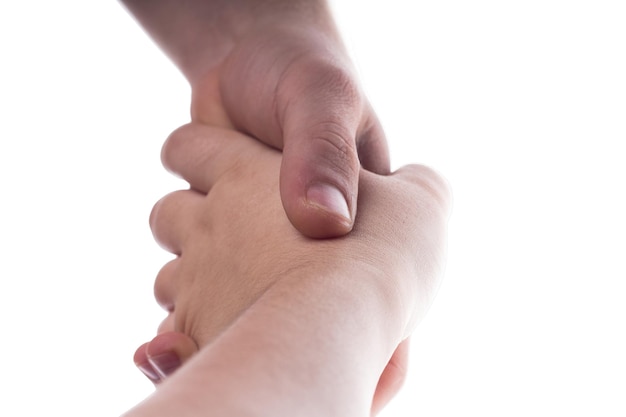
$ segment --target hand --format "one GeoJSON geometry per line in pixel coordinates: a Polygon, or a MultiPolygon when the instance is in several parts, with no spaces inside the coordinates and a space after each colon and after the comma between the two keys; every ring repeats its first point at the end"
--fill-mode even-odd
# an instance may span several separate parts
{"type": "Polygon", "coordinates": [[[229,127],[244,132],[278,149],[283,149],[283,160],[280,172],[280,193],[285,211],[292,224],[307,236],[321,238],[345,235],[351,230],[356,213],[360,163],[364,168],[379,174],[389,174],[389,156],[383,131],[359,84],[326,2],[322,0],[234,0],[227,2],[188,0],[183,5],[177,0],[160,0],[152,2],[125,0],[126,4],[187,77],[192,87],[192,120],[215,126],[229,127]]]}
{"type": "MultiPolygon", "coordinates": [[[[354,265],[364,265],[384,272],[394,290],[412,288],[408,293],[416,310],[404,312],[412,317],[409,323],[415,323],[429,305],[437,284],[415,279],[440,267],[443,251],[442,244],[448,198],[446,186],[437,174],[422,166],[406,167],[386,178],[361,170],[363,200],[368,204],[353,234],[342,239],[317,241],[307,239],[298,234],[281,214],[276,173],[280,166],[280,154],[237,132],[192,123],[173,133],[164,146],[163,157],[165,166],[188,181],[192,189],[173,193],[157,203],[151,215],[151,226],[156,239],[163,247],[179,257],[162,269],[157,279],[155,294],[160,304],[175,313],[174,327],[192,336],[199,346],[204,346],[273,285],[296,270],[344,269],[347,261],[354,265]]],[[[429,280],[437,281],[438,274],[426,274],[429,280]]],[[[405,337],[411,332],[407,327],[405,337]]]]}
{"type": "MultiPolygon", "coordinates": [[[[281,214],[276,173],[280,163],[280,155],[237,133],[190,124],[174,133],[165,145],[163,156],[166,165],[189,181],[193,189],[209,193],[206,197],[194,191],[183,191],[168,196],[155,206],[151,220],[155,236],[165,247],[181,256],[165,267],[157,279],[156,294],[162,305],[171,310],[175,329],[186,332],[201,346],[208,344],[231,325],[238,316],[272,288],[292,276],[320,275],[328,268],[357,276],[370,269],[383,272],[385,279],[381,294],[390,294],[393,301],[388,307],[403,324],[402,337],[406,337],[429,304],[437,286],[437,270],[440,265],[447,204],[446,188],[435,174],[422,167],[408,167],[386,178],[362,171],[361,196],[363,207],[353,233],[349,237],[334,241],[309,241],[294,232],[281,214]],[[397,311],[398,306],[404,306],[404,311],[397,311]]],[[[377,388],[375,400],[390,392],[388,383],[377,388]]],[[[394,381],[383,374],[380,381],[394,381]]],[[[405,367],[400,354],[399,369],[405,367]]]]}
{"type": "Polygon", "coordinates": [[[311,237],[323,238],[343,235],[351,230],[357,207],[359,168],[359,158],[366,169],[382,174],[389,173],[388,153],[382,128],[365,98],[343,49],[334,38],[321,36],[314,28],[275,27],[270,26],[241,39],[216,72],[194,85],[192,114],[195,120],[210,122],[207,109],[216,107],[205,102],[205,88],[212,88],[211,77],[217,77],[224,111],[233,127],[283,151],[283,159],[280,175],[280,189],[283,206],[292,224],[303,233],[311,237]]]}

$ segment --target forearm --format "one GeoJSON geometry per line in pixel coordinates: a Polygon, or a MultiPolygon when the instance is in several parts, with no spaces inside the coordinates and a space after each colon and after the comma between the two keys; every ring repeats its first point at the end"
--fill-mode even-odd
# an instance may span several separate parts
{"type": "Polygon", "coordinates": [[[232,326],[158,390],[153,396],[126,417],[161,416],[171,415],[184,416],[209,415],[250,416],[364,416],[369,415],[371,401],[379,376],[401,337],[402,321],[389,309],[390,299],[378,285],[381,281],[374,275],[366,277],[361,269],[352,277],[327,275],[315,277],[293,277],[272,288],[232,326]]]}
{"type": "Polygon", "coordinates": [[[121,0],[150,36],[174,62],[192,84],[221,62],[228,54],[238,40],[259,28],[290,25],[297,28],[312,27],[317,31],[336,37],[336,30],[326,0],[140,0],[121,0]]]}

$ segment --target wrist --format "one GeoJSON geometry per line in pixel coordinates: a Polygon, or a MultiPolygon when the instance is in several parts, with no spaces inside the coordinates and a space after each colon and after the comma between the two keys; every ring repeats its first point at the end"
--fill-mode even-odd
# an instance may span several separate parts
{"type": "Polygon", "coordinates": [[[390,322],[394,319],[381,313],[385,303],[368,282],[372,274],[359,268],[340,275],[318,271],[314,274],[287,276],[269,290],[230,327],[161,386],[155,395],[129,413],[127,417],[178,415],[185,416],[207,415],[205,410],[211,410],[211,415],[246,416],[286,415],[315,416],[368,416],[377,382],[397,343],[391,340],[399,337],[399,330],[390,322]],[[358,274],[360,279],[346,279],[358,274]]]}

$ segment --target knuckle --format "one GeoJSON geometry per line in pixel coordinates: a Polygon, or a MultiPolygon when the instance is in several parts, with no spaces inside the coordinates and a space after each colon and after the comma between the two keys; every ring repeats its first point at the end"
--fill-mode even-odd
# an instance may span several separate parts
{"type": "Polygon", "coordinates": [[[150,228],[154,234],[157,229],[158,223],[161,217],[161,210],[164,205],[164,202],[167,196],[158,200],[153,206],[149,216],[149,224],[150,228]]]}
{"type": "MultiPolygon", "coordinates": [[[[328,56],[318,52],[301,55],[289,65],[278,87],[277,95],[292,97],[295,91],[301,92],[301,97],[307,97],[307,100],[319,101],[334,107],[346,107],[351,113],[356,108],[363,113],[365,102],[361,87],[349,66],[333,56],[328,56]]],[[[352,116],[351,114],[345,114],[341,117],[352,116]]],[[[289,103],[293,100],[283,100],[289,103]]]]}
{"type": "MultiPolygon", "coordinates": [[[[363,104],[363,99],[361,89],[354,75],[347,69],[340,65],[330,62],[316,62],[309,66],[310,76],[311,80],[316,80],[314,87],[322,94],[325,100],[329,100],[338,104],[348,104],[347,108],[351,111],[356,107],[362,110],[363,104]]],[[[341,115],[343,117],[350,115],[341,115]]]]}
{"type": "Polygon", "coordinates": [[[316,133],[312,140],[317,140],[321,147],[324,143],[327,148],[328,147],[334,150],[338,154],[346,157],[351,156],[355,151],[355,147],[356,147],[354,135],[348,128],[339,121],[328,120],[328,121],[320,122],[311,129],[316,133]]]}
{"type": "Polygon", "coordinates": [[[174,331],[175,329],[175,314],[171,313],[166,317],[166,318],[162,320],[157,329],[157,334],[160,335],[164,333],[174,331]]]}
{"type": "Polygon", "coordinates": [[[173,312],[175,304],[175,288],[176,272],[178,265],[178,258],[165,264],[158,273],[154,283],[154,295],[157,302],[162,308],[169,312],[173,312]]]}
{"type": "Polygon", "coordinates": [[[159,239],[159,234],[162,227],[167,223],[169,223],[176,210],[178,198],[182,193],[187,193],[187,190],[179,190],[168,194],[155,203],[151,211],[149,218],[149,225],[158,242],[162,244],[162,240],[159,239]]]}
{"type": "Polygon", "coordinates": [[[452,190],[449,183],[439,172],[428,166],[424,165],[410,165],[409,167],[411,174],[411,180],[420,185],[427,191],[434,200],[440,203],[447,212],[450,208],[452,204],[452,190]]]}
{"type": "Polygon", "coordinates": [[[338,93],[338,97],[349,102],[361,102],[361,90],[352,73],[340,66],[332,64],[324,63],[315,69],[319,79],[328,90],[334,93],[338,93]]]}
{"type": "Polygon", "coordinates": [[[180,127],[173,131],[164,142],[161,151],[161,160],[164,167],[171,170],[179,154],[180,155],[189,136],[194,133],[194,127],[191,123],[180,127]]]}

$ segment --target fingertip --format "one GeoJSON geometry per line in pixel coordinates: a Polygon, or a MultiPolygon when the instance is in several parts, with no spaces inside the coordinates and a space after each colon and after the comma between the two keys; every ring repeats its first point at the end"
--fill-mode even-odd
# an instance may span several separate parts
{"type": "Polygon", "coordinates": [[[198,347],[192,339],[183,333],[172,331],[159,334],[147,344],[145,354],[149,363],[161,379],[169,376],[194,355],[198,351],[198,347]]]}
{"type": "Polygon", "coordinates": [[[321,208],[311,205],[303,204],[298,208],[286,213],[292,224],[299,232],[308,237],[316,239],[323,239],[340,237],[350,233],[353,227],[353,222],[343,217],[328,212],[321,208]]]}
{"type": "Polygon", "coordinates": [[[146,350],[149,343],[148,341],[137,348],[134,354],[133,359],[136,365],[142,362],[147,361],[147,355],[146,350]]]}
{"type": "Polygon", "coordinates": [[[161,382],[161,379],[158,373],[152,365],[149,360],[147,354],[147,348],[150,343],[144,343],[136,350],[133,359],[136,367],[155,385],[161,382]]]}
{"type": "Polygon", "coordinates": [[[306,203],[313,208],[318,209],[329,214],[330,216],[335,217],[343,223],[352,223],[352,215],[346,198],[342,192],[336,187],[330,184],[324,183],[316,183],[309,186],[306,192],[306,203]]]}
{"type": "Polygon", "coordinates": [[[292,224],[304,235],[314,238],[329,238],[343,236],[351,231],[357,210],[357,201],[359,170],[359,164],[354,142],[346,138],[351,136],[343,130],[340,134],[323,129],[309,137],[296,135],[300,141],[292,140],[286,144],[283,154],[280,183],[280,192],[285,210],[292,224]]]}
{"type": "Polygon", "coordinates": [[[154,355],[149,355],[149,362],[161,378],[166,378],[175,372],[179,368],[181,364],[181,360],[175,352],[167,351],[162,353],[154,355]]]}
{"type": "Polygon", "coordinates": [[[282,191],[281,196],[288,219],[296,229],[307,237],[319,239],[339,237],[347,234],[352,230],[354,222],[354,213],[356,209],[356,201],[350,204],[342,192],[335,186],[325,183],[313,183],[305,190],[303,195],[299,195],[288,189],[282,191]]]}

